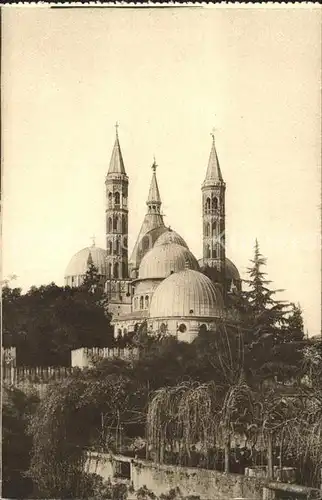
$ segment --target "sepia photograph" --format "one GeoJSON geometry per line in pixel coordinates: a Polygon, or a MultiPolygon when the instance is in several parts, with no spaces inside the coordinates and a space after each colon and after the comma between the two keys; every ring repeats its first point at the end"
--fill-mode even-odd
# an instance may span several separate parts
{"type": "Polygon", "coordinates": [[[321,175],[321,136],[322,12],[318,3],[216,4],[89,4],[5,4],[1,9],[1,244],[1,434],[2,438],[1,499],[174,500],[322,500],[321,175]]]}

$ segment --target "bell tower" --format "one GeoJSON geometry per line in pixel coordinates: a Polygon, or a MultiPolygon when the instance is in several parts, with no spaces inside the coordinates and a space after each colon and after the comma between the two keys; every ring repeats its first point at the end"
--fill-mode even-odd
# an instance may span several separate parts
{"type": "Polygon", "coordinates": [[[116,124],[116,136],[109,167],[105,182],[106,190],[106,241],[107,259],[108,279],[121,280],[128,278],[128,177],[125,171],[124,164],[119,141],[118,130],[118,124],[116,124]]]}
{"type": "Polygon", "coordinates": [[[202,205],[203,227],[203,265],[211,271],[211,275],[214,281],[219,283],[225,288],[225,194],[226,185],[223,179],[217,155],[214,134],[212,134],[212,145],[205,179],[202,185],[202,205]]]}

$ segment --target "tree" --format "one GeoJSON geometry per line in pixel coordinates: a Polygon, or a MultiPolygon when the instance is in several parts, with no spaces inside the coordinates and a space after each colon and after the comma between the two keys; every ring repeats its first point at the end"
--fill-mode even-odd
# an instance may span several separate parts
{"type": "Polygon", "coordinates": [[[88,258],[87,265],[87,270],[81,287],[85,290],[90,293],[102,293],[102,286],[100,286],[101,279],[100,278],[98,268],[94,265],[91,253],[90,253],[88,258]]]}
{"type": "Polygon", "coordinates": [[[85,449],[92,446],[107,451],[120,451],[122,434],[127,432],[131,427],[145,422],[144,406],[147,397],[144,389],[134,378],[118,373],[108,372],[104,374],[103,370],[90,369],[92,370],[77,371],[60,383],[52,385],[41,402],[30,427],[30,432],[33,439],[33,444],[30,474],[38,488],[38,492],[42,497],[79,498],[88,498],[92,487],[89,477],[83,473],[86,460],[85,449]]]}
{"type": "Polygon", "coordinates": [[[101,293],[90,293],[84,288],[59,287],[52,283],[46,286],[33,287],[23,296],[19,290],[4,289],[3,298],[3,342],[5,347],[13,346],[17,348],[17,363],[21,365],[37,366],[70,365],[70,350],[82,347],[107,347],[112,344],[113,338],[112,328],[103,303],[101,293]]]}
{"type": "Polygon", "coordinates": [[[21,391],[15,388],[3,387],[2,392],[2,462],[3,497],[16,498],[26,498],[33,490],[33,485],[31,479],[25,476],[30,464],[30,455],[32,444],[31,438],[27,433],[27,428],[30,417],[34,414],[39,401],[37,397],[32,395],[28,396],[21,391]]]}
{"type": "MultiPolygon", "coordinates": [[[[299,329],[299,312],[290,310],[290,305],[286,302],[275,299],[276,294],[283,290],[275,290],[268,288],[271,282],[266,279],[266,274],[262,269],[266,264],[266,260],[260,252],[258,243],[256,239],[254,257],[251,261],[252,265],[248,270],[249,280],[244,280],[249,289],[243,293],[244,300],[242,314],[242,323],[244,334],[245,356],[245,373],[255,381],[261,382],[266,378],[270,379],[278,377],[283,381],[295,375],[296,371],[292,359],[296,352],[297,347],[293,344],[294,334],[291,334],[292,322],[296,322],[299,329]]],[[[296,335],[300,335],[299,330],[296,335]]]]}

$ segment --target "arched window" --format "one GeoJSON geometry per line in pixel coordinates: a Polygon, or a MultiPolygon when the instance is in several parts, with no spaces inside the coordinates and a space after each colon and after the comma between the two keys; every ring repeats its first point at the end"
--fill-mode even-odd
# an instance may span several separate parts
{"type": "Polygon", "coordinates": [[[110,256],[112,253],[112,241],[109,241],[108,246],[108,250],[110,256]]]}
{"type": "Polygon", "coordinates": [[[114,195],[114,200],[116,205],[119,205],[120,203],[120,194],[119,192],[115,192],[114,195]]]}
{"type": "Polygon", "coordinates": [[[205,206],[206,210],[209,210],[210,208],[210,202],[211,204],[209,196],[206,200],[205,206]]]}
{"type": "Polygon", "coordinates": [[[113,230],[117,230],[118,226],[118,217],[116,216],[114,216],[113,221],[113,230]]]}
{"type": "Polygon", "coordinates": [[[144,307],[144,298],[142,295],[140,298],[140,309],[143,309],[144,307]]]}
{"type": "Polygon", "coordinates": [[[127,274],[127,271],[125,262],[122,262],[122,278],[125,278],[127,274]]]}
{"type": "Polygon", "coordinates": [[[123,242],[122,246],[123,252],[123,256],[126,256],[127,254],[128,246],[128,242],[127,237],[124,237],[122,241],[123,242]]]}
{"type": "Polygon", "coordinates": [[[161,331],[159,332],[163,334],[166,333],[167,327],[165,323],[161,323],[159,330],[161,331]]]}
{"type": "Polygon", "coordinates": [[[210,247],[208,243],[205,247],[205,252],[206,258],[210,258],[210,247]]]}
{"type": "Polygon", "coordinates": [[[122,217],[122,232],[125,233],[127,232],[127,224],[126,217],[124,214],[122,217]]]}
{"type": "Polygon", "coordinates": [[[210,234],[210,225],[211,224],[207,223],[205,225],[205,236],[209,236],[210,234]]]}
{"type": "Polygon", "coordinates": [[[218,209],[218,198],[216,197],[215,196],[212,200],[212,208],[214,209],[218,209]]]}
{"type": "Polygon", "coordinates": [[[112,194],[110,191],[108,194],[108,202],[110,208],[112,204],[112,194]]]}
{"type": "Polygon", "coordinates": [[[108,219],[108,233],[111,233],[112,231],[112,219],[110,216],[108,219]]]}
{"type": "Polygon", "coordinates": [[[114,278],[118,278],[119,276],[119,264],[116,262],[114,265],[114,278]]]}
{"type": "Polygon", "coordinates": [[[148,308],[149,306],[149,296],[145,296],[145,308],[148,308]]]}
{"type": "Polygon", "coordinates": [[[215,235],[217,230],[217,223],[215,220],[212,224],[212,235],[215,235]]]}
{"type": "Polygon", "coordinates": [[[199,334],[203,334],[203,333],[207,332],[207,328],[206,324],[202,324],[201,326],[200,324],[199,330],[199,334]]]}
{"type": "Polygon", "coordinates": [[[212,251],[212,258],[217,258],[218,252],[217,253],[217,249],[215,246],[212,251]]]}
{"type": "Polygon", "coordinates": [[[150,239],[149,235],[145,235],[142,241],[142,247],[143,251],[148,250],[150,247],[150,239]]]}
{"type": "Polygon", "coordinates": [[[116,239],[115,246],[116,250],[116,254],[119,255],[120,243],[119,239],[116,239]]]}
{"type": "Polygon", "coordinates": [[[108,265],[108,269],[109,277],[112,277],[112,263],[109,263],[108,265]]]}

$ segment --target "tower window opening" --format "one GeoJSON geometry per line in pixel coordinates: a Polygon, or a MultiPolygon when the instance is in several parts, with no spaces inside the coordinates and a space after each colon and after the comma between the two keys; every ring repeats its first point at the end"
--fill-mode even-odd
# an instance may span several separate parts
{"type": "Polygon", "coordinates": [[[112,243],[110,240],[108,244],[108,250],[110,256],[112,253],[112,243]]]}
{"type": "Polygon", "coordinates": [[[108,269],[109,277],[112,277],[112,265],[110,262],[108,265],[108,269]]]}
{"type": "Polygon", "coordinates": [[[209,236],[210,234],[210,225],[211,224],[207,223],[205,225],[205,236],[209,236]]]}
{"type": "Polygon", "coordinates": [[[186,332],[187,328],[185,324],[181,323],[183,324],[180,324],[178,328],[179,332],[183,333],[186,332]]]}
{"type": "Polygon", "coordinates": [[[205,247],[205,254],[206,258],[210,258],[210,247],[208,243],[205,247]]]}
{"type": "Polygon", "coordinates": [[[118,226],[118,218],[116,215],[113,220],[113,230],[117,230],[118,226]]]}
{"type": "Polygon", "coordinates": [[[114,265],[114,278],[118,278],[119,276],[119,264],[116,262],[114,265]]]}
{"type": "Polygon", "coordinates": [[[212,208],[216,210],[217,208],[218,210],[218,198],[216,197],[215,196],[212,200],[212,208]]]}
{"type": "Polygon", "coordinates": [[[117,239],[115,243],[116,251],[117,256],[119,253],[120,245],[120,241],[117,239]]]}
{"type": "Polygon", "coordinates": [[[119,192],[115,192],[114,197],[115,204],[118,205],[120,204],[120,194],[119,192]]]}
{"type": "Polygon", "coordinates": [[[145,296],[145,307],[148,308],[149,306],[149,296],[145,296]]]}
{"type": "Polygon", "coordinates": [[[217,258],[218,255],[217,248],[214,248],[212,251],[212,258],[217,258]]]}
{"type": "Polygon", "coordinates": [[[210,204],[211,202],[209,196],[206,200],[205,206],[206,210],[210,210],[210,204]]]}
{"type": "Polygon", "coordinates": [[[112,219],[110,216],[108,219],[108,233],[111,233],[112,231],[112,219]]]}
{"type": "Polygon", "coordinates": [[[127,232],[127,223],[125,215],[123,215],[122,218],[122,232],[125,233],[127,232]]]}
{"type": "Polygon", "coordinates": [[[215,220],[212,224],[212,234],[215,235],[217,230],[217,223],[215,220]]]}
{"type": "Polygon", "coordinates": [[[143,309],[144,307],[144,298],[142,295],[140,298],[140,309],[143,309]]]}
{"type": "Polygon", "coordinates": [[[122,264],[122,277],[125,278],[127,274],[126,264],[124,261],[122,264]]]}

